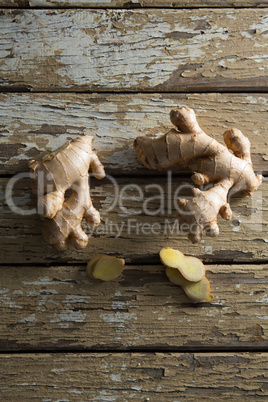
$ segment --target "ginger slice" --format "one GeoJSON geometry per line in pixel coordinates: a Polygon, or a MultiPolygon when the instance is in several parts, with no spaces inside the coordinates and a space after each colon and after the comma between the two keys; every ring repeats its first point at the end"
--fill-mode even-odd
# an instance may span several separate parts
{"type": "Polygon", "coordinates": [[[90,277],[94,279],[98,279],[104,281],[110,281],[115,279],[120,276],[123,270],[125,263],[124,259],[120,259],[115,257],[103,255],[99,255],[90,260],[87,266],[87,273],[90,277]]]}
{"type": "Polygon", "coordinates": [[[98,255],[94,257],[88,262],[87,266],[86,271],[89,277],[92,277],[90,278],[95,279],[93,275],[93,271],[96,264],[99,259],[105,255],[98,255]]]}
{"type": "Polygon", "coordinates": [[[194,282],[200,281],[204,277],[205,273],[205,268],[202,262],[198,258],[190,256],[186,256],[181,252],[179,250],[173,249],[169,247],[164,247],[160,252],[160,258],[162,263],[167,267],[173,268],[178,270],[184,278],[185,278],[189,281],[194,282]]]}
{"type": "Polygon", "coordinates": [[[192,282],[185,279],[177,269],[168,267],[166,269],[166,274],[169,280],[173,283],[182,287],[187,296],[192,300],[198,302],[210,302],[214,299],[210,292],[210,284],[206,277],[203,277],[200,281],[196,282],[192,282]]]}

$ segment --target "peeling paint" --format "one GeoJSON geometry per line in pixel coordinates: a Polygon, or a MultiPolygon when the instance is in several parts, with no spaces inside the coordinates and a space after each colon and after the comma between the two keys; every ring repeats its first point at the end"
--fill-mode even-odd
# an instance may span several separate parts
{"type": "MultiPolygon", "coordinates": [[[[220,96],[215,94],[197,95],[159,96],[159,102],[155,102],[156,98],[149,95],[78,95],[40,94],[19,94],[15,95],[5,94],[0,97],[0,114],[3,130],[13,134],[9,137],[1,136],[0,166],[6,173],[15,172],[22,169],[28,170],[27,162],[31,159],[40,157],[43,151],[49,151],[56,148],[71,139],[83,133],[84,128],[90,128],[95,137],[94,145],[103,163],[113,172],[127,173],[141,171],[148,173],[138,162],[132,146],[134,138],[139,134],[155,135],[164,133],[171,125],[168,115],[170,110],[174,105],[183,106],[190,106],[196,109],[200,122],[205,131],[211,133],[211,122],[213,122],[213,131],[216,135],[216,139],[222,142],[222,130],[226,128],[225,119],[233,124],[235,119],[240,128],[247,135],[255,131],[254,140],[251,140],[253,152],[265,158],[265,149],[263,145],[263,128],[266,124],[265,115],[259,112],[266,109],[268,101],[264,96],[245,96],[233,97],[233,103],[227,95],[220,96]],[[222,122],[218,117],[224,111],[225,118],[222,122]],[[5,156],[7,152],[14,157],[7,160],[5,156]],[[56,128],[51,131],[49,127],[56,128]],[[48,120],[50,124],[44,124],[48,120]],[[241,116],[241,107],[243,112],[241,116]]],[[[256,169],[266,170],[264,164],[256,169]]]]}
{"type": "Polygon", "coordinates": [[[264,294],[264,295],[257,299],[256,301],[260,303],[263,303],[268,304],[268,294],[264,294]]]}
{"type": "Polygon", "coordinates": [[[102,318],[105,322],[110,324],[114,323],[121,324],[125,324],[133,320],[137,320],[137,318],[136,314],[132,313],[128,313],[122,312],[117,311],[116,313],[110,313],[100,314],[100,318],[102,318]]]}
{"type": "Polygon", "coordinates": [[[58,324],[60,328],[69,328],[69,324],[76,323],[81,323],[85,321],[86,317],[86,313],[83,313],[79,311],[67,310],[62,310],[59,314],[55,314],[49,318],[51,323],[56,323],[58,324]]]}
{"type": "Polygon", "coordinates": [[[111,374],[110,377],[112,381],[117,382],[121,382],[122,381],[121,378],[120,374],[111,374]]]}
{"type": "Polygon", "coordinates": [[[260,10],[225,10],[220,13],[214,9],[201,10],[164,10],[150,9],[146,10],[99,10],[92,12],[88,10],[70,10],[51,13],[47,10],[31,10],[23,11],[14,19],[12,13],[4,12],[2,18],[5,30],[9,37],[9,41],[3,45],[1,55],[2,85],[9,87],[24,87],[36,90],[58,90],[63,88],[74,90],[109,90],[121,88],[133,90],[149,90],[161,86],[167,90],[173,83],[173,89],[184,90],[195,84],[206,85],[208,76],[216,89],[219,85],[218,80],[222,77],[220,85],[231,88],[245,84],[244,79],[256,78],[256,85],[265,86],[265,80],[258,70],[266,68],[265,55],[255,55],[256,45],[265,46],[266,19],[260,10]],[[238,58],[237,63],[232,63],[225,69],[221,69],[219,64],[215,64],[216,59],[219,63],[231,54],[236,54],[238,58]],[[260,63],[259,67],[255,69],[255,62],[260,63]],[[257,36],[249,33],[257,31],[257,36]],[[175,71],[179,71],[174,80],[175,71]],[[238,21],[241,28],[237,30],[238,21]],[[44,44],[40,48],[40,40],[44,44]]]}
{"type": "Polygon", "coordinates": [[[35,314],[33,314],[29,315],[30,316],[24,318],[19,321],[22,323],[32,323],[37,321],[35,314]]]}
{"type": "Polygon", "coordinates": [[[202,249],[202,254],[207,254],[211,255],[213,254],[213,250],[212,246],[202,246],[201,251],[202,249]]]}

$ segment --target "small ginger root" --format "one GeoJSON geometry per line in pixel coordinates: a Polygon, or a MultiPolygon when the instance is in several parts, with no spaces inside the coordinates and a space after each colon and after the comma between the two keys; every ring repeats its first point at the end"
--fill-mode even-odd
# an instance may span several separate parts
{"type": "Polygon", "coordinates": [[[216,220],[219,213],[223,219],[230,220],[232,215],[231,208],[227,201],[228,192],[232,187],[234,192],[242,191],[248,195],[253,194],[261,184],[263,177],[254,173],[250,153],[250,141],[237,129],[233,128],[226,131],[223,136],[227,146],[233,153],[224,146],[206,134],[199,126],[194,111],[188,108],[176,109],[171,109],[170,116],[171,122],[177,127],[164,135],[154,139],[145,136],[137,137],[134,144],[138,159],[144,166],[150,169],[168,169],[174,165],[185,168],[189,167],[193,173],[192,180],[196,185],[204,185],[212,182],[214,186],[203,192],[196,187],[193,191],[193,199],[178,199],[179,212],[178,216],[181,230],[188,234],[188,238],[194,243],[200,241],[203,233],[212,236],[217,236],[220,231],[216,220]]]}
{"type": "Polygon", "coordinates": [[[105,171],[97,156],[92,150],[92,143],[93,137],[89,136],[81,136],[66,144],[55,151],[45,155],[40,162],[31,161],[29,166],[34,175],[35,182],[37,183],[38,207],[38,213],[45,218],[42,231],[45,241],[59,250],[64,250],[68,248],[69,243],[77,249],[81,249],[85,248],[88,242],[88,237],[81,227],[81,223],[84,217],[89,225],[98,225],[100,222],[100,213],[93,207],[89,191],[89,176],[88,172],[90,165],[94,176],[98,179],[105,178],[105,171]],[[65,202],[65,193],[68,188],[72,190],[71,194],[65,202]]]}
{"type": "Polygon", "coordinates": [[[115,257],[104,255],[99,255],[92,258],[87,265],[86,271],[89,277],[93,279],[96,279],[104,281],[110,281],[115,279],[119,277],[123,270],[125,263],[124,259],[120,259],[115,257]]]}
{"type": "Polygon", "coordinates": [[[210,286],[209,282],[205,276],[200,281],[192,282],[184,278],[178,270],[178,269],[167,267],[166,270],[166,274],[169,280],[173,283],[182,287],[188,297],[192,300],[198,302],[210,302],[213,300],[213,296],[210,293],[210,286]]]}
{"type": "Polygon", "coordinates": [[[161,261],[165,266],[170,268],[177,269],[183,277],[189,281],[194,282],[200,281],[204,277],[205,273],[205,268],[202,262],[198,258],[190,256],[185,256],[182,252],[168,247],[164,247],[159,253],[161,261]]]}

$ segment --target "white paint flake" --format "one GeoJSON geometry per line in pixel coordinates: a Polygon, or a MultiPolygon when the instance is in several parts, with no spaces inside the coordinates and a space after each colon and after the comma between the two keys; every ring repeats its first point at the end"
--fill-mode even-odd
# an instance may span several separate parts
{"type": "Polygon", "coordinates": [[[122,381],[121,379],[121,375],[119,374],[111,374],[110,377],[112,381],[116,382],[120,382],[122,381]]]}
{"type": "Polygon", "coordinates": [[[128,323],[128,322],[133,320],[137,320],[137,318],[136,314],[132,313],[121,312],[117,311],[116,313],[108,313],[100,314],[100,318],[101,318],[107,323],[112,324],[110,323],[124,324],[128,323]]]}
{"type": "Polygon", "coordinates": [[[19,321],[21,323],[32,323],[37,321],[36,316],[35,318],[35,314],[33,314],[29,315],[30,316],[24,318],[19,321]]]}

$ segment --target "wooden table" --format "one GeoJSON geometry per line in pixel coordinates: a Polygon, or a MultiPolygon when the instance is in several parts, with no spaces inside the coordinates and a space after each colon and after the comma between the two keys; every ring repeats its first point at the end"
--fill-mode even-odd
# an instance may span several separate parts
{"type": "Polygon", "coordinates": [[[268,172],[267,110],[267,43],[268,21],[266,0],[221,1],[145,0],[127,2],[122,0],[1,0],[0,21],[0,118],[1,244],[1,336],[1,401],[136,401],[266,400],[268,396],[267,381],[267,338],[268,184],[267,179],[252,198],[232,198],[233,219],[228,222],[220,220],[220,236],[215,239],[205,237],[199,245],[192,245],[185,236],[174,229],[165,230],[168,221],[173,223],[176,213],[172,197],[180,184],[189,182],[189,172],[172,171],[172,185],[167,187],[167,172],[154,173],[138,164],[132,144],[137,135],[165,133],[170,127],[169,110],[176,105],[195,108],[202,129],[221,142],[225,129],[235,126],[251,139],[254,168],[265,176],[268,172]],[[83,251],[56,252],[42,241],[40,218],[31,209],[35,208],[35,200],[31,193],[27,164],[30,159],[38,158],[84,132],[87,127],[94,134],[94,146],[109,176],[103,180],[90,182],[93,201],[103,217],[102,230],[90,232],[89,246],[83,251]],[[157,253],[164,246],[171,246],[205,261],[214,299],[212,303],[191,303],[182,289],[168,282],[157,253]],[[106,283],[95,282],[86,276],[85,269],[88,259],[99,253],[121,256],[128,262],[118,281],[106,283]],[[159,199],[147,200],[160,192],[148,184],[160,185],[165,202],[171,199],[171,209],[151,215],[144,213],[145,205],[150,212],[157,211],[159,199]],[[121,205],[117,200],[108,213],[117,191],[121,194],[121,205]],[[149,232],[154,223],[161,229],[149,232]]]}

